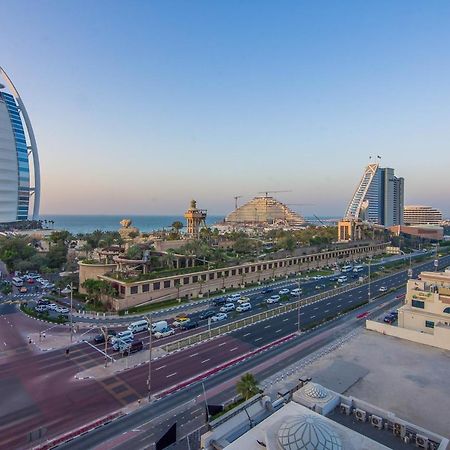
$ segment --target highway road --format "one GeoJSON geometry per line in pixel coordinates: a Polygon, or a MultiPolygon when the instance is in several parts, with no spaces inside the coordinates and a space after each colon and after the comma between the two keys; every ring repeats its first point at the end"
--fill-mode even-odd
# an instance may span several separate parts
{"type": "MultiPolygon", "coordinates": [[[[294,311],[186,350],[168,356],[154,363],[152,374],[152,392],[157,393],[200,373],[205,372],[228,359],[236,357],[272,341],[277,338],[291,334],[297,330],[297,313],[294,311]]],[[[337,337],[340,332],[346,332],[356,326],[362,326],[364,321],[355,319],[355,313],[350,313],[313,331],[294,338],[285,343],[243,361],[205,379],[205,385],[208,392],[215,395],[211,401],[222,402],[221,392],[234,389],[235,379],[242,373],[259,367],[262,371],[258,372],[267,376],[281,369],[289,360],[273,363],[274,359],[289,349],[300,345],[299,352],[290,356],[290,362],[314,351],[337,337]]],[[[201,387],[198,383],[160,399],[150,406],[143,406],[135,412],[130,414],[63,446],[72,449],[93,448],[106,440],[119,435],[171,410],[175,406],[195,398],[201,399],[201,387]]],[[[354,289],[348,293],[335,296],[318,304],[308,305],[302,309],[301,323],[307,324],[337,312],[367,296],[367,286],[354,289]]],[[[139,367],[116,378],[125,380],[135,391],[145,395],[146,390],[147,367],[139,367]]],[[[373,284],[374,293],[382,285],[389,288],[400,285],[406,281],[407,276],[405,272],[391,276],[386,280],[376,280],[373,284]]],[[[381,297],[360,310],[371,310],[384,301],[381,297]]],[[[422,265],[419,270],[432,269],[432,262],[422,265]]],[[[450,261],[450,257],[441,258],[441,263],[447,265],[450,261]]],[[[385,298],[393,298],[391,293],[385,298]]]]}

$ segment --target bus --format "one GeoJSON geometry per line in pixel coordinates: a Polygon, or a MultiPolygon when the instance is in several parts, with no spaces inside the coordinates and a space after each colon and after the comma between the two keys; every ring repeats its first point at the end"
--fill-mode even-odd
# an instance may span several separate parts
{"type": "Polygon", "coordinates": [[[354,267],[353,270],[354,273],[362,272],[364,270],[364,266],[360,265],[358,265],[354,267]]]}
{"type": "Polygon", "coordinates": [[[14,277],[12,280],[12,284],[17,287],[22,287],[23,285],[23,281],[22,279],[18,277],[14,277]]]}
{"type": "Polygon", "coordinates": [[[341,271],[342,273],[351,272],[353,270],[353,266],[351,265],[346,265],[342,267],[341,271]]]}

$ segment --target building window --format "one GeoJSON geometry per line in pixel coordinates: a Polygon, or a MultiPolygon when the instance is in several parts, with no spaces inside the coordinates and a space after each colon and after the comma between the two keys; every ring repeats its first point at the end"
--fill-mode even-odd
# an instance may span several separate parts
{"type": "Polygon", "coordinates": [[[125,290],[126,292],[125,287],[126,286],[121,285],[120,288],[120,292],[121,294],[125,294],[125,290]]]}
{"type": "Polygon", "coordinates": [[[137,294],[138,292],[138,286],[132,286],[130,289],[130,294],[137,294]]]}
{"type": "Polygon", "coordinates": [[[232,277],[233,276],[236,275],[236,271],[234,268],[231,272],[232,277]]]}
{"type": "Polygon", "coordinates": [[[412,300],[412,307],[424,309],[424,302],[422,301],[416,300],[412,300]]]}
{"type": "Polygon", "coordinates": [[[201,279],[204,281],[206,281],[206,274],[202,274],[204,275],[201,275],[201,279]]]}
{"type": "Polygon", "coordinates": [[[194,276],[192,277],[193,283],[196,283],[198,280],[198,276],[194,276]]]}
{"type": "Polygon", "coordinates": [[[160,282],[157,282],[153,283],[153,290],[159,290],[160,288],[160,282]]]}
{"type": "Polygon", "coordinates": [[[168,281],[164,281],[164,288],[170,288],[170,280],[166,280],[168,281]]]}
{"type": "Polygon", "coordinates": [[[425,321],[425,326],[429,328],[434,328],[434,322],[432,321],[425,321]]]}
{"type": "Polygon", "coordinates": [[[145,284],[143,285],[142,286],[142,292],[149,292],[149,284],[145,284]]]}
{"type": "Polygon", "coordinates": [[[225,277],[228,277],[229,276],[229,272],[227,269],[224,274],[225,277]]]}
{"type": "Polygon", "coordinates": [[[189,283],[189,277],[184,277],[183,281],[183,285],[188,285],[189,283]]]}
{"type": "Polygon", "coordinates": [[[214,278],[214,273],[210,273],[209,276],[209,280],[213,280],[214,278]]]}

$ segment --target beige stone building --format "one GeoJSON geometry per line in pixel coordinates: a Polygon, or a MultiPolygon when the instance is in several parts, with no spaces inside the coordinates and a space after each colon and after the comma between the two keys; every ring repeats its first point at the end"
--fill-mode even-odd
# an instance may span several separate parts
{"type": "Polygon", "coordinates": [[[119,274],[112,272],[113,268],[109,265],[79,263],[80,283],[89,278],[96,278],[104,280],[111,284],[117,292],[118,298],[112,299],[112,306],[114,310],[121,310],[146,303],[168,300],[178,298],[192,298],[218,292],[225,289],[244,287],[248,284],[261,282],[298,273],[310,269],[319,268],[349,261],[361,259],[383,253],[388,243],[373,243],[368,245],[349,247],[305,255],[246,263],[240,265],[207,270],[200,266],[179,270],[175,275],[159,277],[157,272],[151,272],[137,279],[123,279],[119,274]]]}

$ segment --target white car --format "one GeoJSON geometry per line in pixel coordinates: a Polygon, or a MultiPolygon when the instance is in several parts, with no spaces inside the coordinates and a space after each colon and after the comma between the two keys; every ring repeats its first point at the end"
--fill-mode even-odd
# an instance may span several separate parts
{"type": "Polygon", "coordinates": [[[41,313],[47,311],[47,306],[45,305],[38,305],[35,307],[35,311],[41,313]]]}
{"type": "Polygon", "coordinates": [[[277,303],[279,302],[281,298],[280,295],[273,295],[265,301],[267,302],[265,303],[270,304],[277,303]]]}
{"type": "Polygon", "coordinates": [[[383,286],[382,285],[379,289],[379,292],[385,292],[387,291],[387,287],[383,286]]]}
{"type": "Polygon", "coordinates": [[[214,322],[225,320],[226,320],[228,316],[226,315],[228,314],[220,312],[211,317],[211,321],[214,322]]]}
{"type": "Polygon", "coordinates": [[[290,293],[290,294],[294,296],[298,296],[302,294],[302,289],[298,288],[293,289],[290,293]]]}
{"type": "Polygon", "coordinates": [[[250,302],[250,298],[246,296],[243,296],[239,299],[238,299],[237,303],[239,304],[248,303],[250,302]]]}
{"type": "Polygon", "coordinates": [[[69,313],[69,309],[66,307],[58,307],[54,310],[57,312],[61,314],[67,314],[69,313]]]}
{"type": "Polygon", "coordinates": [[[240,304],[236,309],[237,312],[243,312],[251,310],[252,308],[250,303],[242,303],[244,304],[240,304]]]}
{"type": "Polygon", "coordinates": [[[47,305],[47,309],[50,310],[56,311],[59,307],[59,306],[53,303],[49,303],[51,304],[47,305]]]}
{"type": "Polygon", "coordinates": [[[241,294],[237,293],[233,294],[232,294],[227,298],[227,302],[233,302],[237,301],[241,298],[241,294]]]}
{"type": "Polygon", "coordinates": [[[279,291],[279,295],[286,295],[290,293],[290,290],[286,288],[284,288],[279,291]]]}
{"type": "Polygon", "coordinates": [[[221,307],[220,307],[219,311],[223,313],[224,313],[235,310],[235,305],[232,303],[228,303],[221,307]]]}
{"type": "Polygon", "coordinates": [[[175,334],[175,330],[172,328],[168,327],[164,329],[155,333],[154,334],[155,338],[159,339],[162,338],[167,337],[171,335],[175,334]]]}

